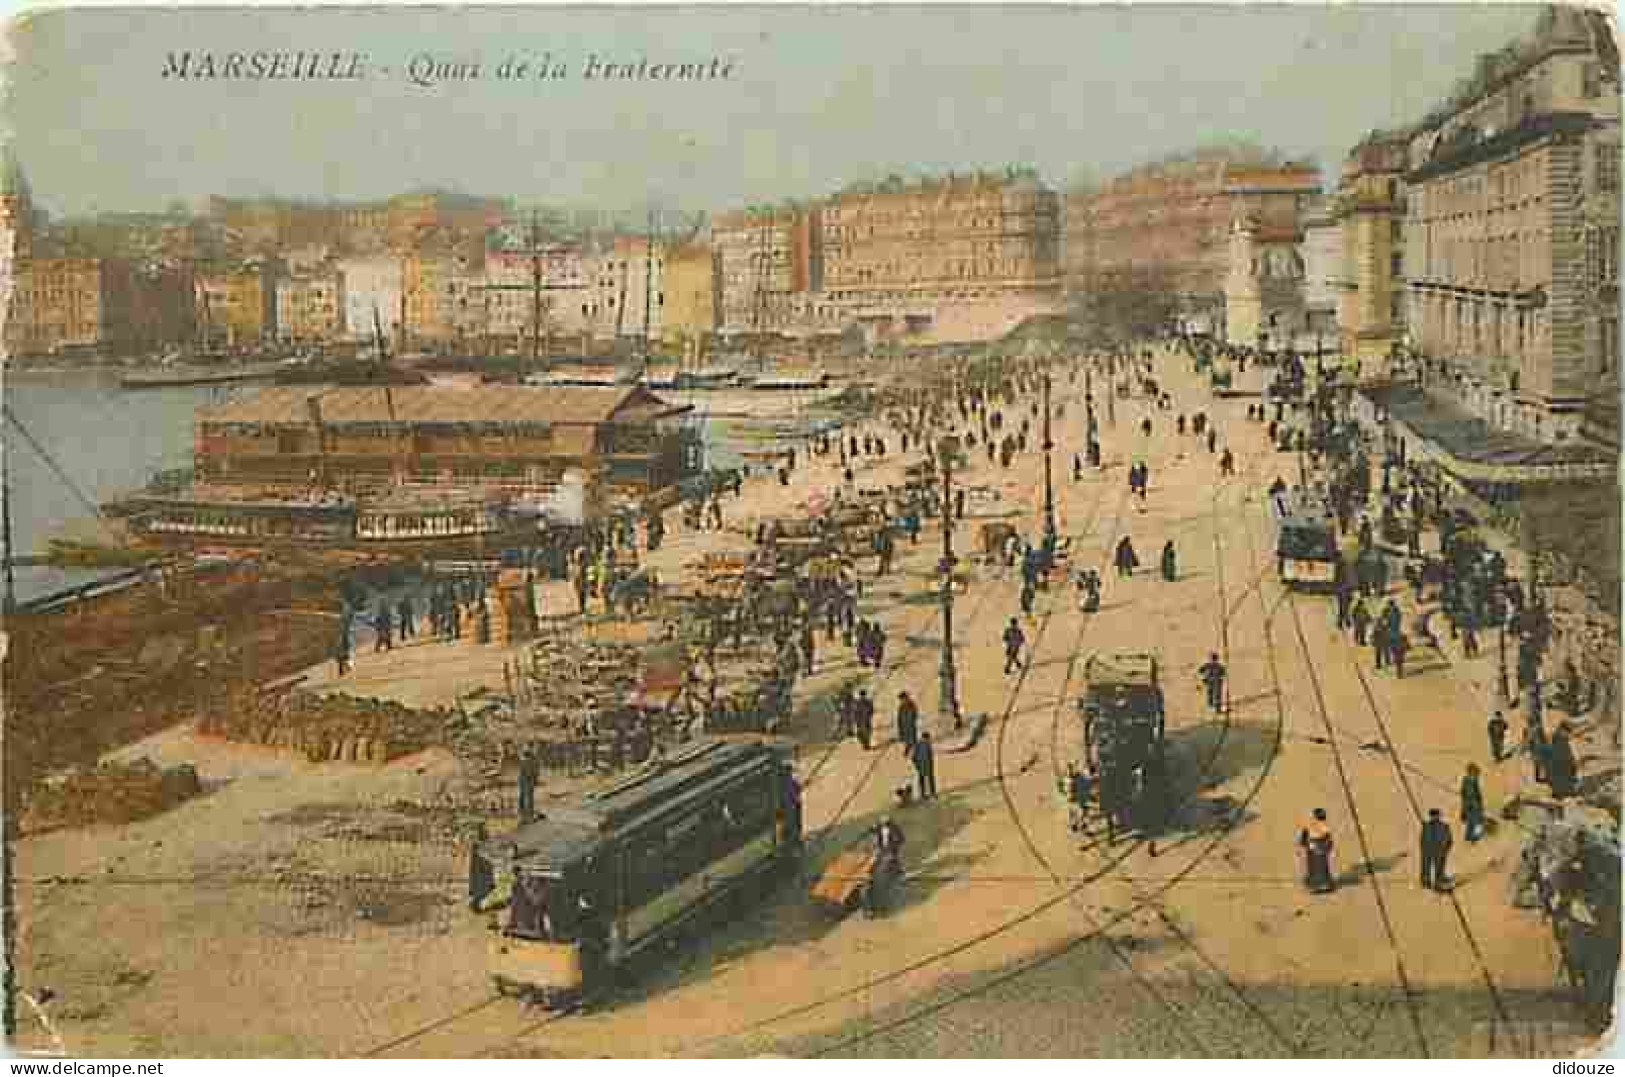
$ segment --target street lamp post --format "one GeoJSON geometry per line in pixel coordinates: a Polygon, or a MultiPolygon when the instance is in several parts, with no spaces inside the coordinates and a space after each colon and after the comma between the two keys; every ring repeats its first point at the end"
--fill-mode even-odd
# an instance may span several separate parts
{"type": "Polygon", "coordinates": [[[1052,474],[1052,453],[1053,447],[1051,423],[1051,370],[1046,362],[1043,377],[1043,441],[1044,463],[1044,538],[1046,561],[1053,556],[1058,542],[1052,474]]]}
{"type": "Polygon", "coordinates": [[[1107,387],[1108,421],[1110,425],[1115,426],[1115,403],[1117,382],[1116,381],[1117,371],[1116,366],[1118,353],[1114,350],[1108,354],[1108,383],[1107,387]]]}
{"type": "Polygon", "coordinates": [[[952,540],[954,526],[950,454],[948,442],[945,438],[939,445],[937,462],[942,474],[942,556],[940,564],[943,635],[940,669],[940,706],[942,717],[950,721],[956,731],[962,728],[963,722],[958,696],[953,633],[953,570],[956,563],[952,540]]]}
{"type": "Polygon", "coordinates": [[[1506,640],[1506,626],[1507,622],[1506,611],[1502,610],[1499,620],[1498,647],[1498,685],[1499,697],[1503,703],[1510,702],[1508,679],[1506,640]]]}

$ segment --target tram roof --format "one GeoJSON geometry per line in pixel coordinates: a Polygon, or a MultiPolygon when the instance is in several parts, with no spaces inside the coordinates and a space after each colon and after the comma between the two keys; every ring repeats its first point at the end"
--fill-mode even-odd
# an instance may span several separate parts
{"type": "Polygon", "coordinates": [[[611,787],[547,808],[542,818],[486,842],[481,851],[494,863],[520,863],[543,870],[562,869],[590,854],[610,834],[631,829],[701,799],[749,773],[778,760],[780,754],[766,741],[706,738],[659,763],[646,766],[611,787]]]}
{"type": "Polygon", "coordinates": [[[1111,686],[1120,687],[1156,687],[1158,683],[1159,666],[1156,657],[1152,654],[1140,652],[1112,651],[1091,655],[1085,662],[1084,675],[1089,687],[1096,688],[1111,686]]]}

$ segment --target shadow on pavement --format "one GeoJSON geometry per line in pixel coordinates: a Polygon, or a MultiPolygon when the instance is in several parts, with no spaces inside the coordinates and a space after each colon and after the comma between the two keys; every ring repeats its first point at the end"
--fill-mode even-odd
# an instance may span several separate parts
{"type": "Polygon", "coordinates": [[[881,919],[928,900],[943,885],[973,870],[985,855],[977,853],[957,853],[935,860],[937,851],[959,833],[976,815],[953,790],[941,792],[936,800],[871,813],[838,822],[833,828],[808,837],[805,857],[798,870],[773,883],[771,892],[757,901],[747,898],[716,912],[688,936],[640,960],[622,985],[605,1003],[607,1009],[634,1005],[653,996],[705,978],[758,951],[815,942],[839,927],[846,918],[813,904],[807,895],[818,878],[842,852],[867,839],[883,818],[889,816],[904,830],[904,875],[924,874],[922,879],[905,878],[881,919]]]}

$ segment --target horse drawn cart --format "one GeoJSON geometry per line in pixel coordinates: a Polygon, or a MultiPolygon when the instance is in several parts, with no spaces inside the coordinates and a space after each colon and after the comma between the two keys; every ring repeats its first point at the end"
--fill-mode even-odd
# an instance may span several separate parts
{"type": "Polygon", "coordinates": [[[1155,819],[1166,806],[1165,769],[1165,712],[1157,657],[1146,653],[1111,652],[1092,655],[1084,663],[1085,694],[1079,703],[1084,722],[1084,737],[1088,766],[1099,775],[1102,809],[1124,823],[1155,819]]]}

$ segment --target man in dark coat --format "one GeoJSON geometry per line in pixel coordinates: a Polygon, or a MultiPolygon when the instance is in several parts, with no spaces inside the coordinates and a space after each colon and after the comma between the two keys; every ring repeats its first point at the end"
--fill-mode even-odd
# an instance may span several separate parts
{"type": "Polygon", "coordinates": [[[375,652],[390,651],[393,646],[393,632],[392,619],[387,603],[382,601],[378,605],[374,618],[374,627],[376,635],[375,652]]]}
{"type": "Polygon", "coordinates": [[[921,734],[910,750],[909,755],[916,772],[920,800],[936,799],[937,791],[934,767],[934,749],[930,733],[927,731],[921,734]]]}
{"type": "Polygon", "coordinates": [[[899,693],[896,718],[897,738],[906,751],[912,752],[914,745],[918,738],[919,711],[910,694],[906,690],[899,693]]]}
{"type": "Polygon", "coordinates": [[[1549,741],[1544,728],[1543,722],[1538,715],[1533,715],[1527,722],[1525,734],[1525,744],[1532,761],[1534,780],[1538,782],[1548,782],[1549,741]]]}
{"type": "Polygon", "coordinates": [[[470,911],[478,913],[484,901],[495,888],[495,875],[490,863],[481,852],[481,844],[489,837],[484,823],[478,824],[470,840],[470,856],[468,874],[468,898],[470,911]]]}
{"type": "Polygon", "coordinates": [[[1491,750],[1492,762],[1498,763],[1506,757],[1505,742],[1508,725],[1500,710],[1496,710],[1487,723],[1487,733],[1491,750]]]}
{"type": "Polygon", "coordinates": [[[855,734],[855,712],[856,697],[850,684],[843,684],[837,692],[835,703],[836,723],[835,738],[839,740],[855,734]]]}
{"type": "Polygon", "coordinates": [[[1224,665],[1220,662],[1217,653],[1211,653],[1208,661],[1201,666],[1198,672],[1204,685],[1208,708],[1217,714],[1222,708],[1224,683],[1226,674],[1224,665]]]}
{"type": "Polygon", "coordinates": [[[1129,536],[1124,536],[1117,545],[1114,555],[1114,563],[1120,575],[1124,577],[1131,577],[1135,568],[1139,565],[1138,559],[1129,536]]]}
{"type": "Polygon", "coordinates": [[[1572,747],[1569,723],[1565,722],[1560,724],[1551,738],[1547,751],[1547,782],[1554,797],[1560,799],[1575,795],[1577,788],[1577,761],[1572,747]]]}
{"type": "Polygon", "coordinates": [[[866,690],[860,689],[854,704],[854,718],[855,730],[859,740],[865,750],[871,749],[873,732],[874,704],[866,690]]]}
{"type": "Polygon", "coordinates": [[[1014,669],[1018,670],[1021,664],[1020,660],[1021,650],[1025,643],[1025,637],[1015,617],[1011,617],[1003,635],[1003,640],[1005,647],[1005,661],[1004,672],[1007,676],[1014,669]]]}
{"type": "Polygon", "coordinates": [[[1347,562],[1340,558],[1336,562],[1334,573],[1334,584],[1337,609],[1337,627],[1342,630],[1350,625],[1350,614],[1354,590],[1347,562]]]}
{"type": "Polygon", "coordinates": [[[1476,843],[1483,835],[1486,815],[1483,795],[1479,779],[1480,771],[1478,765],[1469,763],[1460,785],[1460,814],[1464,829],[1464,839],[1470,843],[1476,843]]]}
{"type": "Polygon", "coordinates": [[[1447,893],[1449,883],[1447,860],[1453,841],[1452,833],[1438,808],[1429,809],[1428,820],[1422,824],[1420,839],[1421,885],[1425,888],[1447,893]]]}

